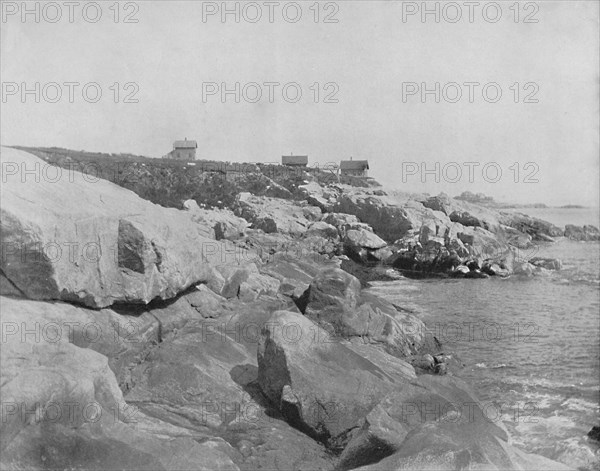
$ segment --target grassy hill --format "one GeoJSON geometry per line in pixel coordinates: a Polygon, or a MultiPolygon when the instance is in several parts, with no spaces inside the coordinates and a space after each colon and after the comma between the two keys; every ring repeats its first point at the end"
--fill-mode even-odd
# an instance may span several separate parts
{"type": "Polygon", "coordinates": [[[17,148],[32,153],[50,164],[63,168],[83,172],[92,181],[96,178],[105,179],[133,191],[141,197],[166,207],[181,208],[184,200],[193,199],[202,207],[213,208],[224,208],[232,206],[237,194],[241,192],[249,192],[259,196],[269,196],[290,199],[301,199],[302,195],[298,190],[298,186],[310,181],[315,181],[323,185],[337,182],[359,187],[380,186],[375,180],[353,177],[339,177],[330,171],[310,167],[299,169],[270,164],[239,163],[205,160],[198,160],[191,162],[151,158],[130,154],[119,154],[97,153],[52,147],[33,147],[13,146],[17,148]]]}

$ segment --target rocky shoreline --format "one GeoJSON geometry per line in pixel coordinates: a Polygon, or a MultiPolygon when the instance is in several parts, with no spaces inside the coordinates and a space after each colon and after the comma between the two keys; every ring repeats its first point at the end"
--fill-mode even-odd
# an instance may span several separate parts
{"type": "Polygon", "coordinates": [[[594,226],[562,229],[522,214],[508,214],[446,197],[424,197],[384,191],[381,187],[325,182],[324,175],[307,173],[292,183],[253,173],[234,183],[237,192],[228,207],[206,208],[192,193],[179,195],[180,209],[159,206],[114,183],[75,172],[60,180],[24,178],[22,169],[44,168],[49,162],[21,150],[3,147],[1,157],[5,173],[2,188],[2,261],[0,277],[2,325],[2,469],[326,470],[457,469],[570,469],[563,464],[517,450],[501,422],[489,420],[472,390],[456,374],[460,365],[429,332],[415,311],[386,301],[362,290],[369,279],[392,279],[399,276],[452,276],[470,278],[525,276],[561,268],[560,261],[530,256],[537,243],[550,243],[556,236],[598,241],[600,234],[594,226]]]}

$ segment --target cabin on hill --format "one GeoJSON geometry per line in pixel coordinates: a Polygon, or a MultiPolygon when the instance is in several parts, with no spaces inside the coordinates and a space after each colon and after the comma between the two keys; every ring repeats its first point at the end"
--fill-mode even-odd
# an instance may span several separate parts
{"type": "Polygon", "coordinates": [[[175,141],[173,144],[173,150],[163,157],[168,159],[188,161],[192,161],[196,159],[196,155],[197,143],[195,140],[189,140],[188,141],[186,137],[184,140],[175,141]]]}
{"type": "Polygon", "coordinates": [[[368,177],[369,164],[367,160],[342,160],[340,163],[340,171],[342,176],[368,177]]]}
{"type": "Polygon", "coordinates": [[[295,156],[293,155],[285,156],[285,154],[282,158],[282,165],[286,166],[295,167],[306,167],[308,164],[308,156],[306,155],[295,156]]]}

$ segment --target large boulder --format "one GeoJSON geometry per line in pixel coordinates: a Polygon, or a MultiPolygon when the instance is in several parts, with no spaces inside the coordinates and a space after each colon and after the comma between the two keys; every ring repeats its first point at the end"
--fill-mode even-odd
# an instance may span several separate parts
{"type": "Polygon", "coordinates": [[[347,230],[344,239],[344,248],[347,255],[356,260],[364,263],[383,260],[392,255],[391,250],[386,249],[387,243],[371,231],[362,229],[355,229],[347,230]]]}
{"type": "MultiPolygon", "coordinates": [[[[165,437],[162,431],[155,435],[138,427],[145,419],[136,407],[126,404],[110,366],[110,360],[98,351],[116,357],[127,350],[127,340],[138,344],[139,350],[149,346],[144,333],[127,330],[125,336],[120,331],[125,324],[107,310],[98,311],[98,320],[94,322],[90,311],[66,305],[2,298],[3,336],[0,346],[2,361],[0,393],[2,397],[1,453],[0,466],[4,469],[41,469],[106,470],[137,469],[177,470],[183,469],[204,470],[212,469],[234,471],[239,469],[228,456],[207,443],[201,444],[190,438],[165,437]],[[20,329],[15,333],[9,326],[20,329]]],[[[144,326],[134,321],[131,326],[144,326]]],[[[168,423],[159,428],[168,429],[168,423]]]]}
{"type": "Polygon", "coordinates": [[[526,215],[522,213],[510,213],[504,212],[500,214],[500,222],[517,230],[522,233],[529,234],[533,240],[540,240],[545,241],[549,238],[563,236],[564,232],[562,229],[546,221],[526,215]]]}
{"type": "Polygon", "coordinates": [[[533,257],[533,258],[529,259],[529,263],[537,267],[541,267],[545,269],[552,270],[562,270],[562,260],[555,258],[533,257]]]}
{"type": "Polygon", "coordinates": [[[519,263],[514,266],[513,273],[516,275],[529,276],[527,277],[532,276],[535,272],[535,266],[532,264],[528,262],[522,262],[520,263],[519,263]]]}
{"type": "Polygon", "coordinates": [[[426,348],[434,348],[427,330],[421,320],[407,312],[400,312],[391,304],[369,293],[362,293],[360,280],[339,268],[328,268],[321,271],[312,282],[300,301],[300,306],[304,314],[334,336],[346,339],[359,338],[366,342],[380,346],[388,352],[398,356],[408,356],[426,348]]]}
{"type": "Polygon", "coordinates": [[[229,209],[201,209],[194,200],[188,200],[183,203],[184,209],[190,211],[192,220],[199,223],[200,227],[205,228],[210,228],[208,235],[217,240],[227,239],[230,240],[236,240],[244,236],[249,223],[245,219],[238,217],[229,209]]]}
{"type": "Polygon", "coordinates": [[[277,310],[263,327],[258,352],[258,381],[262,390],[289,422],[313,437],[325,442],[332,448],[343,448],[348,438],[348,434],[369,412],[385,394],[396,387],[397,380],[373,363],[337,342],[325,331],[300,314],[277,310]]]}
{"type": "Polygon", "coordinates": [[[324,221],[316,221],[310,225],[307,231],[306,236],[317,236],[322,237],[326,239],[339,240],[339,234],[338,229],[334,226],[324,221]]]}
{"type": "Polygon", "coordinates": [[[328,213],[323,217],[323,221],[336,227],[339,233],[342,237],[345,235],[347,230],[364,228],[372,231],[371,227],[360,222],[360,220],[355,216],[350,214],[342,213],[328,213]]]}
{"type": "Polygon", "coordinates": [[[267,324],[274,310],[286,308],[286,304],[274,299],[249,302],[231,299],[224,306],[216,307],[214,317],[190,320],[177,331],[176,335],[170,336],[148,355],[132,372],[132,388],[126,395],[127,402],[138,407],[140,412],[169,423],[190,435],[203,443],[211,436],[224,436],[231,444],[228,454],[241,469],[256,469],[289,470],[291,462],[299,469],[332,469],[332,459],[322,445],[286,423],[278,410],[270,405],[258,386],[257,350],[260,340],[262,327],[267,324]]]}
{"type": "MultiPolygon", "coordinates": [[[[259,271],[280,281],[280,292],[292,297],[299,298],[308,288],[313,279],[323,267],[325,263],[321,263],[314,257],[300,257],[289,254],[285,256],[280,256],[268,263],[259,266],[259,271]]],[[[336,261],[328,261],[328,264],[333,266],[336,261]]]]}
{"type": "Polygon", "coordinates": [[[205,319],[211,319],[218,318],[223,312],[227,310],[227,304],[225,298],[217,294],[205,285],[198,285],[193,289],[178,297],[177,299],[153,305],[151,309],[143,314],[153,317],[158,321],[160,334],[158,339],[162,341],[176,333],[189,322],[205,319]]]}
{"type": "Polygon", "coordinates": [[[10,282],[27,297],[34,299],[57,299],[80,303],[92,307],[105,307],[117,302],[146,303],[156,298],[167,299],[197,283],[209,280],[214,271],[203,248],[219,243],[205,237],[186,212],[158,206],[140,198],[132,192],[92,175],[58,169],[44,171],[48,164],[28,153],[4,147],[0,156],[4,170],[11,169],[18,172],[4,176],[1,192],[1,241],[3,252],[0,267],[10,282]],[[62,176],[58,181],[49,179],[46,174],[56,178],[57,172],[62,176]],[[36,171],[35,175],[24,174],[26,169],[36,171]]]}
{"type": "Polygon", "coordinates": [[[108,357],[108,365],[116,376],[121,389],[127,389],[129,369],[141,361],[149,349],[159,343],[162,330],[160,322],[155,315],[145,312],[134,315],[121,315],[110,309],[92,310],[63,303],[52,303],[0,297],[0,309],[2,313],[2,325],[3,341],[51,345],[66,342],[82,348],[88,348],[108,357]]]}
{"type": "Polygon", "coordinates": [[[470,227],[481,227],[494,233],[498,231],[500,227],[498,211],[464,201],[461,201],[451,198],[444,194],[439,195],[422,200],[421,203],[426,207],[436,211],[440,211],[450,218],[451,221],[470,227]]]}
{"type": "Polygon", "coordinates": [[[456,423],[452,415],[441,421],[425,423],[408,434],[396,453],[376,463],[354,469],[362,471],[411,471],[434,470],[460,470],[467,469],[496,471],[523,470],[567,471],[573,469],[563,464],[556,462],[542,456],[524,453],[493,434],[482,432],[480,423],[456,423]]]}
{"type": "Polygon", "coordinates": [[[179,429],[183,435],[168,437],[150,434],[137,430],[135,424],[126,424],[102,417],[93,423],[87,423],[76,429],[53,423],[31,426],[17,437],[4,451],[1,458],[2,469],[25,469],[32,470],[65,469],[80,471],[160,470],[167,471],[236,471],[240,469],[221,448],[225,448],[219,441],[205,438],[201,444],[192,437],[185,437],[185,429],[179,429]]]}
{"type": "Polygon", "coordinates": [[[384,247],[388,244],[382,239],[372,232],[365,230],[347,230],[345,237],[345,244],[348,246],[373,250],[379,249],[384,247]]]}
{"type": "Polygon", "coordinates": [[[277,198],[271,198],[263,196],[255,196],[249,193],[240,193],[237,199],[235,213],[251,223],[253,228],[262,230],[268,233],[278,233],[294,235],[300,235],[304,234],[312,223],[320,219],[321,215],[321,210],[306,203],[300,204],[293,201],[277,198]]]}
{"type": "Polygon", "coordinates": [[[107,415],[126,411],[127,407],[114,375],[110,369],[106,357],[92,350],[78,347],[70,343],[67,338],[51,339],[41,337],[38,342],[31,335],[24,341],[21,334],[4,338],[1,347],[2,360],[1,387],[3,406],[1,449],[6,448],[11,441],[29,425],[46,421],[58,423],[77,428],[87,422],[94,421],[103,414],[107,415]]]}
{"type": "Polygon", "coordinates": [[[335,187],[323,187],[316,182],[312,181],[302,185],[298,186],[298,190],[301,192],[308,202],[310,204],[320,208],[324,212],[331,211],[335,204],[338,194],[335,187]]]}
{"type": "Polygon", "coordinates": [[[418,203],[411,205],[401,206],[389,196],[380,196],[368,191],[350,190],[341,194],[336,203],[335,211],[356,216],[363,222],[369,224],[379,236],[388,242],[392,242],[405,236],[412,230],[418,230],[421,226],[423,215],[427,210],[418,203]]]}
{"type": "Polygon", "coordinates": [[[512,227],[504,225],[501,225],[500,231],[502,232],[507,242],[511,245],[521,249],[527,249],[532,247],[532,236],[529,234],[523,233],[516,229],[512,227]]]}
{"type": "Polygon", "coordinates": [[[471,389],[462,381],[451,376],[434,376],[426,375],[413,382],[401,385],[383,399],[367,418],[362,428],[355,432],[348,446],[342,455],[348,468],[379,461],[357,469],[374,471],[380,470],[463,469],[483,469],[498,470],[543,469],[564,470],[570,468],[540,456],[525,454],[512,447],[506,430],[501,421],[501,408],[490,403],[481,403],[471,389]],[[354,450],[362,450],[360,454],[354,450]]]}

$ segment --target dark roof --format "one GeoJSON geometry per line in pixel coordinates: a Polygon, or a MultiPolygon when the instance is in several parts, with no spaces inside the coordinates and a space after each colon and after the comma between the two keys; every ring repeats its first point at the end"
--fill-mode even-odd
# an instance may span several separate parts
{"type": "Polygon", "coordinates": [[[282,164],[285,165],[295,164],[298,165],[307,165],[308,163],[308,156],[306,155],[301,155],[297,156],[291,155],[293,156],[282,156],[282,164]]]}
{"type": "Polygon", "coordinates": [[[173,145],[174,149],[184,149],[188,148],[192,149],[193,148],[197,148],[197,142],[194,140],[181,140],[179,141],[175,141],[173,145]]]}
{"type": "Polygon", "coordinates": [[[369,165],[367,160],[342,160],[340,163],[340,169],[343,170],[360,170],[369,169],[369,165]]]}

